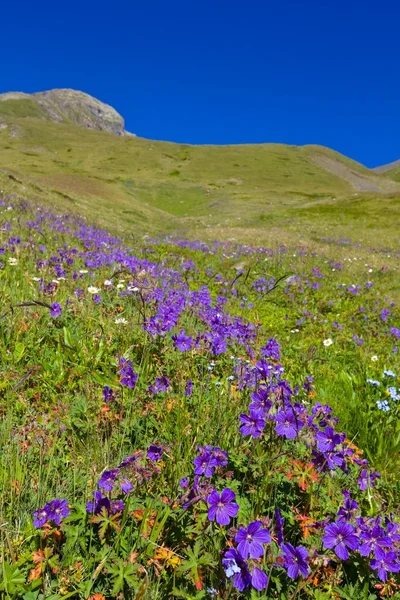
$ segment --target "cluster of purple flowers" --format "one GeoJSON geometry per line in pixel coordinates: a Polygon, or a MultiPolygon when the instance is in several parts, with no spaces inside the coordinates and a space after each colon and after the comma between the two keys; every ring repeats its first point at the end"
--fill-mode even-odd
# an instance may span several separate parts
{"type": "Polygon", "coordinates": [[[133,370],[133,362],[124,358],[119,359],[119,366],[120,382],[122,386],[132,389],[134,388],[136,384],[138,379],[138,375],[133,370]]]}
{"type": "Polygon", "coordinates": [[[46,504],[43,508],[39,509],[33,513],[33,523],[36,528],[41,528],[49,521],[53,522],[55,525],[59,526],[64,518],[68,517],[70,510],[67,499],[54,499],[46,504]]]}
{"type": "Polygon", "coordinates": [[[387,573],[400,573],[400,525],[391,518],[367,518],[354,516],[358,506],[357,502],[351,498],[349,492],[345,491],[345,499],[344,506],[339,509],[337,521],[326,525],[322,541],[325,548],[333,550],[338,558],[342,560],[347,560],[350,552],[358,551],[361,556],[369,558],[371,569],[376,571],[379,578],[385,582],[387,578],[387,573]]]}
{"type": "Polygon", "coordinates": [[[133,489],[133,480],[139,485],[143,480],[147,480],[159,471],[158,466],[152,464],[161,459],[163,452],[163,447],[151,444],[147,452],[147,458],[151,461],[150,465],[143,463],[144,453],[139,451],[125,458],[118,467],[104,471],[97,483],[99,490],[95,490],[92,494],[94,499],[86,504],[87,513],[99,515],[104,509],[108,515],[124,510],[125,505],[121,498],[114,500],[111,499],[111,494],[116,491],[116,486],[118,485],[117,493],[129,494],[133,489]]]}

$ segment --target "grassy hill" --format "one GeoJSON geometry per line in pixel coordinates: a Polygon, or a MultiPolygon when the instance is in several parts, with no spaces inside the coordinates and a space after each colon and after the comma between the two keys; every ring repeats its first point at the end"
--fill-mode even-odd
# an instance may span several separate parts
{"type": "Polygon", "coordinates": [[[400,185],[387,177],[377,174],[336,152],[320,146],[291,146],[280,144],[269,144],[222,146],[196,146],[113,135],[51,120],[38,103],[26,96],[0,101],[0,166],[4,188],[46,199],[56,206],[82,214],[112,228],[143,233],[176,232],[204,237],[237,237],[245,241],[270,237],[272,230],[290,230],[301,236],[306,232],[318,239],[327,229],[331,235],[341,235],[341,222],[346,221],[347,230],[358,236],[361,222],[364,231],[371,229],[371,239],[375,239],[392,227],[398,228],[400,216],[397,209],[400,185]]]}

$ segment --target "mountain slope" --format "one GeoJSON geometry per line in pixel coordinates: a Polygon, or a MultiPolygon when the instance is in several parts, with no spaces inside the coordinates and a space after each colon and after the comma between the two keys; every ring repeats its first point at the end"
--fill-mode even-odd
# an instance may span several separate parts
{"type": "Polygon", "coordinates": [[[383,176],[400,183],[400,159],[388,164],[375,168],[374,171],[383,176]]]}
{"type": "Polygon", "coordinates": [[[324,207],[364,194],[384,195],[398,192],[400,186],[336,152],[320,146],[289,146],[281,144],[257,144],[226,146],[199,146],[153,141],[130,136],[118,136],[80,126],[63,94],[63,102],[53,100],[61,90],[33,95],[7,94],[0,102],[0,166],[4,174],[47,197],[55,204],[116,226],[143,232],[225,228],[252,228],[291,215],[298,215],[309,208],[324,207]]]}

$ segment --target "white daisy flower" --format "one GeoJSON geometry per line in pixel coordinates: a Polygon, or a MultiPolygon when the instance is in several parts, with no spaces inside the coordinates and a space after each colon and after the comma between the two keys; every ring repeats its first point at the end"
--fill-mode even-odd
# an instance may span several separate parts
{"type": "Polygon", "coordinates": [[[18,262],[17,258],[11,257],[7,259],[9,264],[14,266],[18,264],[18,262]]]}
{"type": "Polygon", "coordinates": [[[115,324],[127,325],[128,323],[128,321],[123,317],[119,317],[114,320],[115,324]]]}
{"type": "Polygon", "coordinates": [[[98,294],[101,290],[99,288],[92,286],[90,286],[87,288],[89,293],[92,294],[98,294]]]}
{"type": "Polygon", "coordinates": [[[326,338],[328,339],[323,340],[323,343],[325,347],[328,347],[332,345],[333,344],[333,340],[330,338],[326,338]]]}

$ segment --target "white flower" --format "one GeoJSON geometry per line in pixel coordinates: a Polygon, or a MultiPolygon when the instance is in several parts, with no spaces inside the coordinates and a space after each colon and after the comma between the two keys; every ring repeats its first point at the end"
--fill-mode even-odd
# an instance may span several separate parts
{"type": "Polygon", "coordinates": [[[370,273],[374,272],[372,271],[374,270],[370,268],[368,271],[370,273]]]}
{"type": "Polygon", "coordinates": [[[371,361],[375,362],[379,360],[377,355],[373,355],[371,358],[371,361]]]}
{"type": "Polygon", "coordinates": [[[124,289],[125,286],[124,283],[118,283],[116,287],[118,288],[116,289],[124,289]]]}
{"type": "Polygon", "coordinates": [[[107,279],[107,280],[104,281],[104,286],[108,287],[113,285],[112,281],[107,279]]]}
{"type": "Polygon", "coordinates": [[[81,274],[85,274],[88,273],[88,270],[82,269],[78,272],[81,274]]]}
{"type": "Polygon", "coordinates": [[[299,331],[299,329],[295,328],[297,329],[293,329],[292,328],[291,333],[298,333],[299,331]]]}
{"type": "Polygon", "coordinates": [[[333,340],[330,338],[326,338],[328,339],[323,340],[323,343],[325,347],[328,347],[332,345],[333,344],[333,340]]]}
{"type": "Polygon", "coordinates": [[[32,281],[39,282],[41,281],[41,278],[34,276],[36,277],[32,277],[32,281]]]}
{"type": "Polygon", "coordinates": [[[88,292],[91,294],[98,294],[101,290],[98,288],[93,286],[89,286],[88,288],[88,292]]]}
{"type": "Polygon", "coordinates": [[[18,264],[18,262],[17,258],[11,257],[9,258],[8,259],[8,263],[13,266],[18,264]]]}
{"type": "Polygon", "coordinates": [[[114,320],[115,324],[127,325],[128,323],[128,321],[123,317],[119,317],[114,320]]]}

